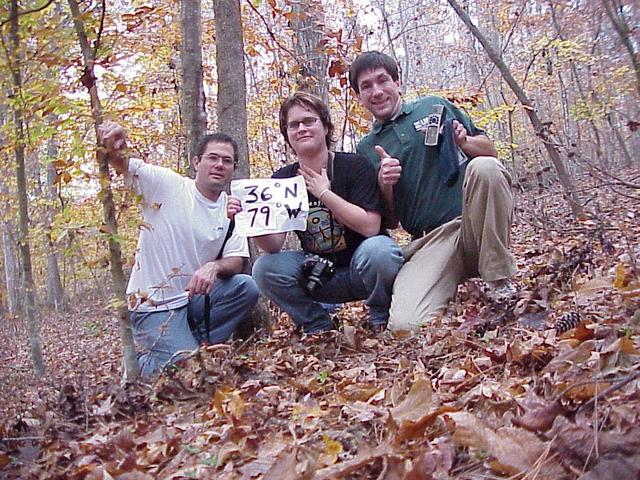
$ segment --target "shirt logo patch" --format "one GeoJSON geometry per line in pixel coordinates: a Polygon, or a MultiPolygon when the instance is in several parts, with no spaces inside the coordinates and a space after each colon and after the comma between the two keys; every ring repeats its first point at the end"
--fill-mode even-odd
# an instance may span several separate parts
{"type": "Polygon", "coordinates": [[[414,122],[413,121],[413,125],[416,131],[421,131],[427,127],[429,117],[427,116],[425,117],[414,122]]]}

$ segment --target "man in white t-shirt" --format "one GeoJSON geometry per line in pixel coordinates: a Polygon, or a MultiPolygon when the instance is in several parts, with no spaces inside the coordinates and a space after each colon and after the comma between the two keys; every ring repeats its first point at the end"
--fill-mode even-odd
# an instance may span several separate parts
{"type": "Polygon", "coordinates": [[[184,177],[167,168],[152,165],[126,156],[126,130],[112,122],[105,122],[99,132],[110,163],[119,174],[125,174],[125,184],[142,198],[143,227],[140,232],[135,262],[126,291],[135,341],[139,350],[138,359],[141,376],[148,378],[179,358],[182,352],[194,350],[200,342],[217,343],[226,341],[257,302],[258,290],[252,278],[242,273],[244,261],[249,255],[247,239],[236,234],[226,214],[227,195],[224,190],[231,179],[237,160],[237,145],[231,137],[219,133],[208,135],[203,139],[192,162],[196,174],[195,179],[184,177]]]}

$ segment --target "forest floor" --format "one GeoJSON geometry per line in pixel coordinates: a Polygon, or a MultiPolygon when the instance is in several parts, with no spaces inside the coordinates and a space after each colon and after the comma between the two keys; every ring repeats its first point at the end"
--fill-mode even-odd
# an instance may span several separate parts
{"type": "Polygon", "coordinates": [[[587,177],[580,181],[580,195],[589,214],[585,220],[572,220],[566,203],[554,187],[519,193],[513,238],[521,288],[516,306],[507,310],[490,302],[482,293],[477,280],[466,281],[446,314],[411,337],[372,334],[364,328],[362,304],[350,304],[337,312],[343,324],[341,331],[301,337],[281,315],[269,334],[260,331],[248,340],[208,347],[151,385],[121,385],[120,354],[116,320],[104,302],[87,295],[64,315],[44,314],[40,326],[48,370],[44,380],[32,377],[24,321],[2,320],[0,376],[0,478],[166,479],[183,478],[250,479],[485,479],[490,478],[616,480],[637,479],[640,475],[640,208],[638,171],[624,173],[625,186],[614,179],[587,177]]]}

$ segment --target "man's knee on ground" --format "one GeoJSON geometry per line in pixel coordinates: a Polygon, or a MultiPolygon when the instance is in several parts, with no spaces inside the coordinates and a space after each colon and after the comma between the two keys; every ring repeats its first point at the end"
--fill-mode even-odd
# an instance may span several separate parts
{"type": "Polygon", "coordinates": [[[422,315],[420,315],[415,311],[400,311],[400,312],[392,310],[391,313],[388,324],[388,328],[393,332],[399,332],[416,333],[423,327],[428,325],[436,318],[442,314],[442,310],[439,310],[422,315]]]}
{"type": "Polygon", "coordinates": [[[166,368],[170,367],[180,360],[189,356],[190,352],[196,348],[198,348],[196,343],[194,349],[177,350],[170,355],[159,354],[156,352],[142,352],[138,353],[137,363],[139,368],[138,373],[141,379],[148,381],[161,374],[166,368]]]}

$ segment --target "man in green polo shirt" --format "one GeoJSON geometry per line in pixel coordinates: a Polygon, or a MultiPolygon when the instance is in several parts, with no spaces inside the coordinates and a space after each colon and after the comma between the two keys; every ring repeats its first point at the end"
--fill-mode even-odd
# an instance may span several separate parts
{"type": "Polygon", "coordinates": [[[497,154],[492,142],[468,117],[450,102],[440,97],[430,96],[409,104],[402,101],[397,64],[391,57],[379,52],[366,52],[357,57],[349,71],[350,83],[360,101],[376,118],[371,131],[359,144],[357,150],[371,161],[378,172],[378,181],[385,203],[386,226],[393,228],[399,223],[413,236],[413,241],[405,249],[405,263],[395,281],[388,328],[395,330],[413,330],[430,321],[445,308],[457,290],[457,285],[467,278],[479,276],[487,283],[489,297],[500,305],[515,300],[516,290],[511,278],[517,271],[509,249],[513,203],[510,174],[496,158],[497,154]],[[435,119],[451,119],[436,125],[435,140],[427,132],[435,119]]]}

